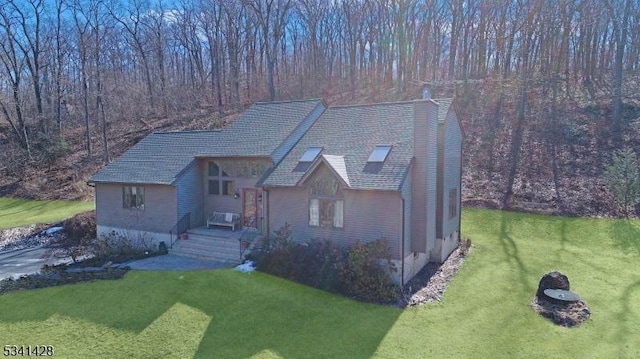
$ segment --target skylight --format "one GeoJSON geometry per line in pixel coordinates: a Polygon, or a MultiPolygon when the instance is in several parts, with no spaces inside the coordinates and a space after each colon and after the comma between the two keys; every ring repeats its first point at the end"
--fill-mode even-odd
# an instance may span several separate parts
{"type": "Polygon", "coordinates": [[[371,154],[368,159],[367,162],[384,162],[390,151],[392,147],[391,145],[379,145],[377,146],[376,146],[371,154]]]}
{"type": "Polygon", "coordinates": [[[299,162],[312,162],[318,155],[322,150],[322,147],[309,147],[307,150],[300,159],[299,162]]]}

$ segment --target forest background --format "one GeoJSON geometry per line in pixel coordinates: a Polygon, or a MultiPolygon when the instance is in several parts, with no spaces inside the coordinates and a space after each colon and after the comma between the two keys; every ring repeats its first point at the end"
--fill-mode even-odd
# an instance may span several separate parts
{"type": "Polygon", "coordinates": [[[197,130],[223,127],[254,102],[321,97],[330,105],[420,99],[422,86],[429,85],[434,97],[456,97],[454,106],[464,131],[463,166],[463,204],[579,216],[617,216],[623,214],[605,185],[604,173],[616,149],[640,150],[640,3],[636,0],[335,0],[174,0],[0,0],[0,196],[46,199],[90,199],[93,194],[86,179],[152,131],[197,130]]]}

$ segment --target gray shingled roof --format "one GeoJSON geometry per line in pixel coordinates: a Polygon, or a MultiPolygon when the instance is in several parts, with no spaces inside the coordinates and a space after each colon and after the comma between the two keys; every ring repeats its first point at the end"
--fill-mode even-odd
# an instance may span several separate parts
{"type": "Polygon", "coordinates": [[[438,112],[438,121],[441,122],[445,122],[453,101],[455,99],[451,98],[446,98],[442,99],[433,99],[433,101],[437,103],[439,105],[438,112]]]}
{"type": "Polygon", "coordinates": [[[320,104],[322,100],[315,99],[311,100],[264,103],[255,103],[228,127],[220,131],[191,131],[154,133],[147,136],[117,159],[97,172],[89,181],[94,182],[172,184],[182,170],[198,156],[224,157],[229,156],[271,156],[274,151],[312,110],[320,104]]]}
{"type": "Polygon", "coordinates": [[[374,189],[399,190],[413,155],[413,102],[401,102],[380,104],[336,107],[331,107],[325,111],[298,143],[276,168],[275,167],[261,183],[268,186],[295,186],[306,172],[294,170],[300,158],[309,147],[323,146],[322,155],[344,156],[346,174],[351,188],[362,189],[374,189]],[[367,160],[376,145],[393,144],[392,149],[382,166],[375,171],[365,171],[367,160]]]}

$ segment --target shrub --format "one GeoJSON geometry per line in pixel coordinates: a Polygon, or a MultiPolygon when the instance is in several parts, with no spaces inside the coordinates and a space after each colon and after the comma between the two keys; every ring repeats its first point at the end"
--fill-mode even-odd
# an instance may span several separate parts
{"type": "Polygon", "coordinates": [[[383,239],[365,244],[358,242],[349,251],[339,247],[332,241],[314,239],[307,243],[298,243],[292,240],[289,224],[285,224],[269,238],[264,238],[247,258],[253,261],[259,270],[287,279],[328,291],[345,295],[363,301],[385,303],[397,301],[399,288],[391,280],[390,271],[395,269],[392,265],[387,241],[383,239]]]}
{"type": "Polygon", "coordinates": [[[110,258],[126,256],[134,256],[146,252],[151,251],[150,245],[151,241],[145,233],[141,232],[132,232],[118,233],[115,231],[111,231],[111,232],[98,238],[92,243],[91,250],[95,257],[108,259],[110,258]]]}
{"type": "Polygon", "coordinates": [[[32,156],[36,163],[49,167],[55,163],[59,159],[63,158],[72,152],[65,139],[51,134],[39,133],[35,138],[31,140],[32,146],[32,156]]]}
{"type": "Polygon", "coordinates": [[[347,261],[342,271],[341,276],[342,285],[346,295],[350,296],[362,301],[388,303],[396,302],[398,299],[399,288],[392,282],[390,274],[396,270],[392,263],[387,239],[381,239],[376,241],[370,242],[363,244],[359,241],[350,249],[347,261]]]}
{"type": "Polygon", "coordinates": [[[290,225],[286,223],[279,229],[274,231],[272,236],[267,236],[258,243],[258,248],[255,249],[246,257],[255,263],[258,268],[265,272],[291,280],[292,262],[295,256],[293,252],[296,245],[290,238],[290,225]]]}
{"type": "Polygon", "coordinates": [[[95,211],[78,214],[71,218],[64,221],[62,231],[64,235],[54,238],[51,243],[51,247],[47,250],[46,255],[53,256],[58,256],[71,257],[74,263],[80,257],[89,254],[92,243],[96,236],[96,228],[95,211]]]}
{"type": "Polygon", "coordinates": [[[633,206],[640,201],[640,179],[638,169],[638,164],[637,157],[634,151],[628,147],[624,149],[616,151],[613,156],[612,163],[606,167],[604,176],[608,189],[611,193],[618,204],[622,209],[626,217],[629,218],[629,206],[633,206]]]}
{"type": "Polygon", "coordinates": [[[346,251],[338,247],[330,240],[322,240],[314,239],[307,243],[298,245],[294,254],[295,258],[293,262],[293,279],[301,283],[321,289],[333,292],[340,292],[340,273],[346,258],[346,251]]]}
{"type": "Polygon", "coordinates": [[[459,252],[461,256],[467,256],[471,247],[471,240],[468,238],[464,238],[460,241],[459,246],[460,250],[459,252]]]}

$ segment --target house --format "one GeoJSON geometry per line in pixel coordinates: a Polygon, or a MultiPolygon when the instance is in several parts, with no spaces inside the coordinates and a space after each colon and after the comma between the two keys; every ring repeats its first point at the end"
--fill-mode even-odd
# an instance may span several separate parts
{"type": "Polygon", "coordinates": [[[460,232],[460,163],[462,134],[457,120],[451,108],[451,100],[421,100],[417,101],[334,107],[328,108],[278,165],[274,166],[259,183],[267,200],[267,229],[276,229],[288,222],[296,238],[326,238],[348,246],[358,240],[374,240],[384,237],[389,241],[392,256],[398,269],[396,281],[405,283],[431,260],[442,262],[457,245],[460,232]]]}
{"type": "Polygon", "coordinates": [[[189,219],[183,227],[192,228],[203,225],[206,220],[206,215],[216,211],[220,212],[241,213],[243,225],[258,228],[261,224],[263,214],[258,204],[261,192],[255,183],[266,170],[279,163],[289,150],[302,136],[325,109],[325,104],[320,100],[307,100],[269,103],[255,103],[225,130],[203,131],[163,132],[150,134],[114,161],[97,172],[89,181],[95,188],[97,232],[101,235],[113,231],[139,236],[143,234],[155,243],[172,241],[170,232],[176,233],[176,225],[180,220],[189,219]]]}
{"type": "MultiPolygon", "coordinates": [[[[422,100],[364,105],[328,107],[320,100],[262,103],[255,104],[227,128],[220,131],[195,131],[151,134],[115,161],[98,172],[89,182],[95,184],[98,233],[133,230],[146,233],[156,240],[173,241],[169,232],[175,233],[176,224],[187,216],[189,229],[202,228],[211,212],[239,213],[244,227],[249,227],[266,234],[288,223],[296,240],[323,238],[348,246],[358,239],[368,241],[387,238],[398,272],[395,281],[405,283],[430,261],[443,261],[457,245],[460,237],[460,189],[462,132],[452,107],[452,100],[422,100]]],[[[218,236],[233,232],[227,228],[215,230],[218,236]]],[[[203,230],[193,235],[206,235],[203,230]]]]}

